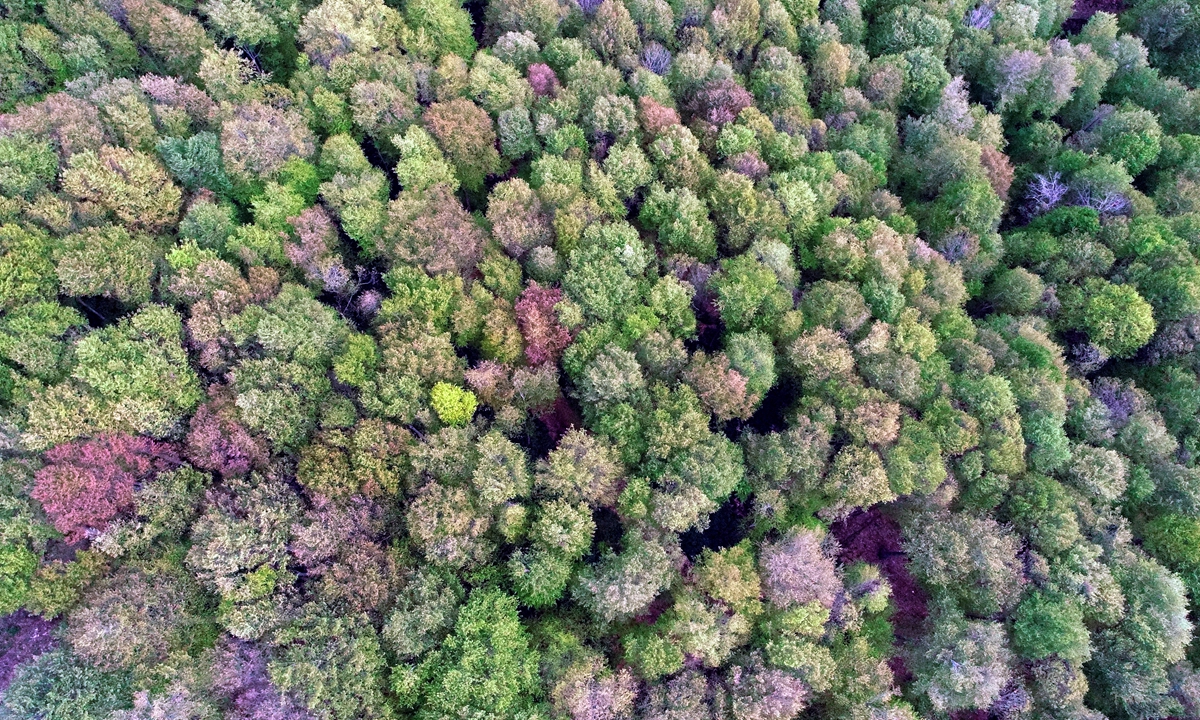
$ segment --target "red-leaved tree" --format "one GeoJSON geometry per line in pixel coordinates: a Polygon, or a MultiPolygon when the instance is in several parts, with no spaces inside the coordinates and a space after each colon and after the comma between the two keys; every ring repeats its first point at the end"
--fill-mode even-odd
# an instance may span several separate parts
{"type": "Polygon", "coordinates": [[[242,476],[266,464],[267,452],[263,442],[254,436],[238,420],[235,408],[227,397],[218,394],[209,402],[199,408],[191,420],[185,443],[185,451],[190,462],[200,469],[217,472],[226,477],[242,476]]]}
{"type": "Polygon", "coordinates": [[[101,532],[113,518],[132,507],[136,488],[159,473],[177,467],[182,461],[173,446],[146,438],[126,435],[103,435],[96,438],[58,445],[45,453],[47,465],[37,472],[32,497],[40,502],[58,530],[66,535],[68,541],[77,542],[101,532]]]}
{"type": "Polygon", "coordinates": [[[517,300],[514,309],[520,331],[525,341],[525,356],[532,365],[539,365],[548,362],[555,362],[571,341],[571,334],[559,321],[554,307],[562,298],[562,291],[557,288],[543,288],[533,281],[517,300]]]}

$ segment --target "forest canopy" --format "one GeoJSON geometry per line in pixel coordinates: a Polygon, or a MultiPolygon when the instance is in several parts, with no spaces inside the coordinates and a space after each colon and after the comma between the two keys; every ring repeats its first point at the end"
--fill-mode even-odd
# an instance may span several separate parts
{"type": "Polygon", "coordinates": [[[1193,0],[611,0],[0,0],[0,720],[1141,720],[1200,717],[1200,288],[1200,5],[1193,0]]]}

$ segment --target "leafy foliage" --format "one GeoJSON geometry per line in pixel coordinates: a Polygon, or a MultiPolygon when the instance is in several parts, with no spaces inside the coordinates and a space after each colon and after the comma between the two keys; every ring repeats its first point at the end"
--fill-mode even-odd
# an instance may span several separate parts
{"type": "Polygon", "coordinates": [[[1195,0],[1130,0],[1114,14],[1060,0],[965,3],[786,0],[305,0],[13,0],[0,6],[0,611],[12,636],[0,632],[0,717],[138,719],[487,718],[598,720],[1143,719],[1200,715],[1200,675],[1193,626],[1200,590],[1200,17],[1195,0]]]}

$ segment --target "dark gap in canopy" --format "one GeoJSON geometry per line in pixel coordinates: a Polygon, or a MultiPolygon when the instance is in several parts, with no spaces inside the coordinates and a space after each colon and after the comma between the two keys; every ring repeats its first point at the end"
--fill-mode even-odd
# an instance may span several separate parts
{"type": "Polygon", "coordinates": [[[689,559],[696,559],[706,548],[716,551],[734,546],[746,536],[744,519],[751,513],[753,499],[741,500],[732,495],[722,506],[709,516],[709,525],[704,531],[690,530],[680,536],[682,550],[689,559]]]}
{"type": "Polygon", "coordinates": [[[486,0],[470,0],[463,5],[472,18],[473,34],[476,41],[482,46],[484,42],[485,14],[487,4],[486,0]]]}

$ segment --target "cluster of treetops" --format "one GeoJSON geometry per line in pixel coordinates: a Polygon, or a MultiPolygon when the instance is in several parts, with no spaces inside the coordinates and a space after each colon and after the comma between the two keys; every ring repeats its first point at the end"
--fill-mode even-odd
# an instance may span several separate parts
{"type": "Polygon", "coordinates": [[[464,6],[449,0],[2,0],[0,15],[0,609],[13,633],[37,625],[50,641],[9,648],[0,708],[4,720],[724,720],[1122,720],[1200,716],[1200,642],[1193,642],[1193,614],[1200,602],[1200,90],[1200,2],[1136,0],[1119,13],[1078,14],[1067,0],[507,0],[464,6]]]}

